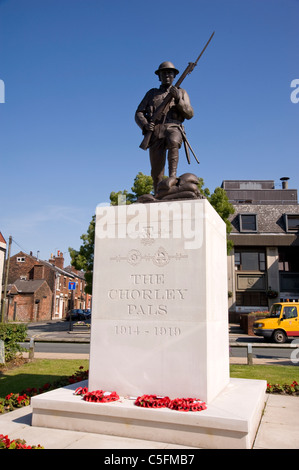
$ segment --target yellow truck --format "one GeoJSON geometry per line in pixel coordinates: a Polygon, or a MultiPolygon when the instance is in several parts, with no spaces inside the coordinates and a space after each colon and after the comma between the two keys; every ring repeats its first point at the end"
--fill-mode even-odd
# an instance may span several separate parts
{"type": "Polygon", "coordinates": [[[271,307],[269,316],[266,318],[258,320],[253,324],[253,331],[255,335],[262,336],[266,339],[270,339],[278,343],[283,343],[290,337],[299,337],[299,302],[280,302],[278,303],[274,303],[271,307]]]}

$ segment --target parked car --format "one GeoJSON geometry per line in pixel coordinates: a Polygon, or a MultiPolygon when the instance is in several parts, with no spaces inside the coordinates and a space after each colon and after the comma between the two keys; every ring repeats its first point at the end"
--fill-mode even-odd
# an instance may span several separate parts
{"type": "Polygon", "coordinates": [[[283,343],[290,337],[299,337],[299,303],[291,302],[280,302],[272,304],[269,317],[256,321],[253,325],[253,331],[255,335],[270,339],[278,343],[283,343]]]}
{"type": "Polygon", "coordinates": [[[83,309],[83,314],[81,314],[81,320],[89,320],[91,317],[91,309],[83,309]]]}
{"type": "Polygon", "coordinates": [[[79,320],[83,318],[81,318],[84,314],[84,313],[82,309],[73,309],[69,311],[68,312],[66,316],[66,320],[79,320]]]}

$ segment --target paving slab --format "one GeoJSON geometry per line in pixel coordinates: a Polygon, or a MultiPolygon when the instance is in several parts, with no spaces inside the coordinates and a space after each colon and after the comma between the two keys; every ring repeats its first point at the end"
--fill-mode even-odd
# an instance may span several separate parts
{"type": "Polygon", "coordinates": [[[254,448],[259,449],[299,449],[299,397],[282,395],[269,395],[267,401],[259,430],[255,441],[254,448]]]}

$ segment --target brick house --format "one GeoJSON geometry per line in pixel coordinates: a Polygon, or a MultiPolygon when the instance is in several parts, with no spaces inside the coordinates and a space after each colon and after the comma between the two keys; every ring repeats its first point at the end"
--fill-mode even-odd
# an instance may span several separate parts
{"type": "Polygon", "coordinates": [[[231,293],[229,304],[230,317],[234,317],[234,312],[244,313],[257,310],[267,310],[273,302],[283,300],[299,300],[299,208],[296,189],[289,189],[287,179],[282,177],[282,188],[275,189],[274,180],[256,180],[252,181],[238,180],[225,180],[222,184],[235,211],[231,218],[232,230],[229,238],[234,242],[234,247],[228,257],[228,288],[231,293]]]}
{"type": "Polygon", "coordinates": [[[47,282],[44,280],[25,280],[17,279],[13,284],[9,285],[7,290],[8,304],[6,313],[8,321],[32,321],[47,320],[51,318],[52,300],[52,293],[47,282]]]}
{"type": "MultiPolygon", "coordinates": [[[[64,261],[63,254],[59,251],[47,261],[41,260],[35,257],[30,253],[29,255],[21,251],[10,258],[8,280],[8,284],[13,285],[17,280],[28,281],[45,281],[51,292],[51,308],[48,312],[46,305],[44,312],[41,305],[38,309],[39,319],[60,319],[64,318],[71,307],[71,293],[68,288],[70,282],[76,282],[76,289],[73,295],[74,304],[72,308],[82,308],[80,309],[90,308],[91,304],[91,296],[85,293],[85,284],[84,273],[70,266],[64,268],[64,261]]],[[[16,302],[16,297],[14,297],[14,302],[16,302]]],[[[15,296],[20,294],[14,293],[15,296]]],[[[28,317],[30,316],[28,310],[28,317]]]]}

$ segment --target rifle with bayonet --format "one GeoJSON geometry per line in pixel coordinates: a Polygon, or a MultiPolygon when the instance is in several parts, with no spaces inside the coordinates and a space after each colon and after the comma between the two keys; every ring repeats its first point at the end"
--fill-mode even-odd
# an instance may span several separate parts
{"type": "MultiPolygon", "coordinates": [[[[172,94],[168,93],[163,101],[158,107],[151,118],[151,122],[155,123],[157,121],[161,119],[162,115],[167,113],[168,109],[167,109],[172,99],[172,94]]],[[[189,62],[189,63],[185,70],[177,81],[174,86],[178,88],[186,77],[186,76],[192,72],[200,59],[211,40],[215,32],[213,32],[205,46],[195,62],[189,62]]],[[[149,146],[150,141],[153,131],[150,130],[146,132],[143,140],[140,145],[140,149],[146,150],[149,146]]],[[[192,154],[193,152],[191,148],[192,154]]]]}
{"type": "Polygon", "coordinates": [[[186,136],[183,126],[180,126],[180,129],[182,134],[185,151],[188,164],[190,164],[190,158],[189,149],[190,149],[194,157],[198,164],[200,163],[195,154],[186,136]]]}

